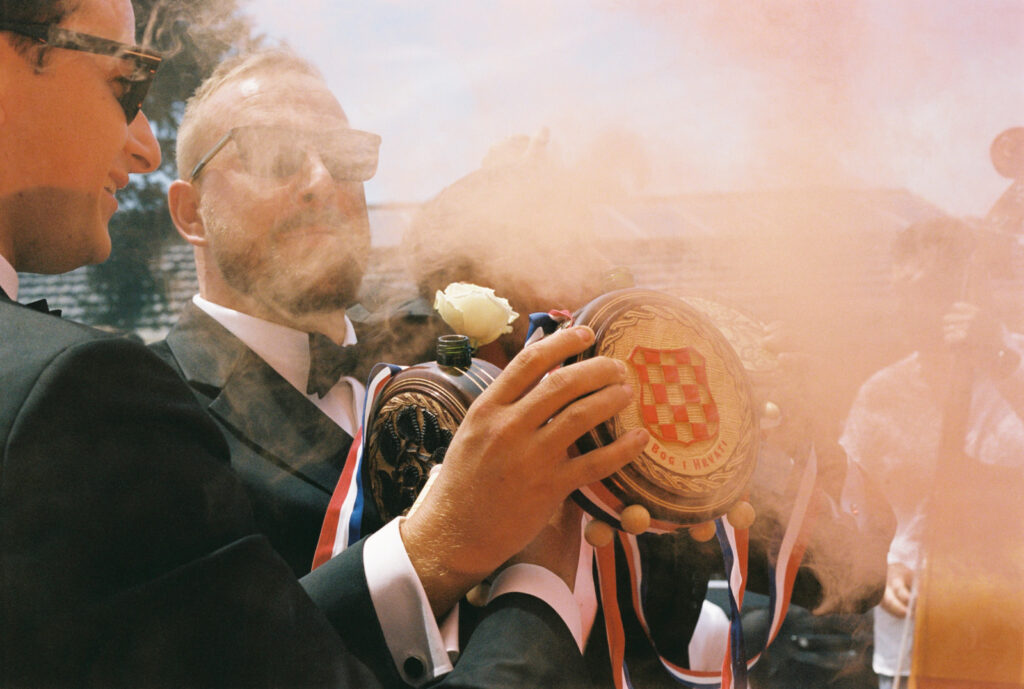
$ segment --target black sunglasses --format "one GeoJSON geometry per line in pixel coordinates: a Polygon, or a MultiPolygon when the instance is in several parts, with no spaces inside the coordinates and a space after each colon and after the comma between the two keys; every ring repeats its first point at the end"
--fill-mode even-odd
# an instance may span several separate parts
{"type": "Polygon", "coordinates": [[[162,59],[159,55],[139,47],[91,35],[60,28],[50,24],[7,22],[0,22],[0,29],[33,39],[42,45],[114,57],[121,60],[126,69],[124,74],[117,78],[124,90],[119,94],[115,94],[128,122],[132,122],[138,114],[162,59]]]}
{"type": "Polygon", "coordinates": [[[231,141],[235,142],[239,159],[245,171],[258,177],[283,179],[297,174],[305,165],[309,150],[313,149],[336,182],[349,181],[361,182],[371,179],[376,171],[381,138],[377,134],[346,128],[316,132],[312,132],[282,127],[252,125],[232,128],[209,149],[192,169],[187,181],[193,181],[211,160],[231,141]]]}

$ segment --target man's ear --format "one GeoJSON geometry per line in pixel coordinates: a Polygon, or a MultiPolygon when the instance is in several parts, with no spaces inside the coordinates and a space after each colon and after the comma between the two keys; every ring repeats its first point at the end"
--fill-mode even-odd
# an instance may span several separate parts
{"type": "Polygon", "coordinates": [[[168,189],[168,204],[171,217],[178,232],[188,243],[194,246],[206,246],[207,240],[205,226],[199,210],[199,197],[196,185],[179,179],[173,182],[168,189]]]}

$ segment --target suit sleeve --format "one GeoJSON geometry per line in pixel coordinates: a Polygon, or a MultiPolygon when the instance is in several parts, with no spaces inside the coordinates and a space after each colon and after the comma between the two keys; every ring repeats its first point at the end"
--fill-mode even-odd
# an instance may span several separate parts
{"type": "Polygon", "coordinates": [[[540,599],[521,593],[501,595],[486,606],[483,616],[453,670],[440,685],[448,689],[467,689],[474,687],[513,689],[524,687],[548,687],[571,688],[588,686],[588,671],[574,637],[556,612],[540,599]]]}
{"type": "MultiPolygon", "coordinates": [[[[583,687],[587,675],[582,656],[572,634],[555,611],[540,599],[520,593],[499,596],[487,606],[452,671],[436,685],[450,689],[497,689],[529,687],[583,687]]],[[[381,683],[390,686],[411,686],[402,679],[402,675],[413,679],[423,673],[425,659],[412,655],[401,661],[403,666],[401,674],[388,652],[366,588],[366,579],[355,558],[362,558],[364,541],[361,541],[302,579],[303,585],[349,644],[354,653],[368,660],[381,683]]]]}
{"type": "Polygon", "coordinates": [[[54,357],[29,386],[7,436],[2,477],[3,579],[2,686],[237,686],[376,686],[370,671],[353,656],[263,537],[255,535],[245,493],[228,467],[226,446],[217,428],[196,405],[188,389],[175,374],[146,349],[125,339],[103,338],[68,347],[54,357]]]}
{"type": "MultiPolygon", "coordinates": [[[[556,611],[541,599],[522,593],[509,593],[496,598],[485,608],[453,670],[432,686],[449,687],[453,689],[531,687],[583,687],[587,672],[575,638],[556,611]]],[[[420,686],[430,683],[431,661],[426,651],[417,654],[411,645],[407,653],[391,656],[368,587],[363,560],[367,550],[363,539],[301,579],[303,586],[342,636],[351,650],[373,668],[378,681],[387,686],[420,686]]],[[[421,624],[420,619],[406,623],[421,624]]]]}

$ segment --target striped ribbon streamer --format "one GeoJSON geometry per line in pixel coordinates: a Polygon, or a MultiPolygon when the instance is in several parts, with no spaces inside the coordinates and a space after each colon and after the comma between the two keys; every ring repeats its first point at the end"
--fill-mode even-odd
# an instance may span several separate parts
{"type": "MultiPolygon", "coordinates": [[[[746,658],[740,621],[747,574],[748,534],[746,530],[734,530],[723,517],[715,521],[728,579],[731,615],[729,640],[721,672],[694,671],[677,665],[658,654],[660,662],[670,675],[680,683],[698,689],[746,689],[747,671],[759,660],[764,648],[751,658],[746,658]]],[[[781,543],[769,587],[770,628],[765,648],[775,639],[787,613],[797,571],[803,556],[817,503],[816,458],[812,448],[806,461],[786,531],[781,543]]],[[[362,536],[365,495],[361,464],[366,442],[361,427],[351,448],[340,480],[331,499],[317,546],[313,567],[318,567],[362,536]]],[[[618,599],[615,566],[615,542],[602,548],[595,548],[599,586],[614,680],[616,689],[633,689],[625,658],[626,641],[618,599]]],[[[636,537],[620,530],[618,534],[629,571],[630,604],[650,644],[656,648],[643,609],[643,569],[636,537]]],[[[580,489],[572,496],[588,513],[620,528],[619,517],[625,505],[599,482],[580,489]]],[[[558,329],[572,324],[572,315],[565,312],[531,314],[526,344],[532,344],[558,329]]],[[[363,428],[367,425],[375,400],[391,377],[405,367],[378,363],[371,373],[363,409],[363,428]]],[[[678,525],[653,519],[648,532],[665,533],[676,531],[678,525]]]]}
{"type": "Polygon", "coordinates": [[[362,422],[350,449],[340,478],[329,503],[315,552],[312,568],[316,569],[362,537],[365,496],[362,458],[364,454],[366,442],[362,432],[369,422],[369,417],[377,397],[391,378],[406,367],[387,364],[378,364],[371,371],[366,389],[362,422]]]}
{"type": "MultiPolygon", "coordinates": [[[[805,465],[769,585],[769,633],[764,648],[748,659],[743,643],[741,615],[747,575],[748,531],[734,529],[725,518],[716,519],[716,533],[723,553],[730,603],[730,633],[721,672],[706,672],[691,670],[673,663],[659,654],[659,660],[670,676],[680,683],[698,689],[745,689],[747,685],[747,672],[754,666],[768,646],[777,636],[788,610],[797,571],[800,565],[819,500],[815,481],[817,470],[813,448],[805,465]]],[[[600,593],[605,616],[606,628],[613,675],[617,689],[633,689],[624,657],[625,637],[618,600],[615,567],[615,543],[596,549],[600,593]]],[[[619,539],[629,571],[630,604],[652,648],[656,648],[644,611],[643,602],[644,579],[640,552],[635,536],[619,531],[619,539]]]]}

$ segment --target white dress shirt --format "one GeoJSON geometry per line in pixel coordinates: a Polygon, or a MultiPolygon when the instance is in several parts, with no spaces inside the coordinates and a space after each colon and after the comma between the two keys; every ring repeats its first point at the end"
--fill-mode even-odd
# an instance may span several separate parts
{"type": "MultiPolygon", "coordinates": [[[[439,625],[402,542],[397,518],[368,538],[364,546],[364,569],[372,601],[395,665],[405,681],[414,686],[423,685],[452,670],[452,661],[458,654],[457,608],[439,625]],[[427,670],[419,677],[406,676],[405,665],[410,657],[418,660],[427,670]],[[410,624],[410,620],[421,620],[421,624],[410,624]]],[[[322,399],[305,393],[310,361],[307,333],[267,321],[215,304],[197,295],[193,299],[194,304],[220,323],[347,432],[354,437],[365,396],[364,383],[344,376],[322,399]]],[[[543,600],[559,614],[582,650],[584,638],[579,605],[563,581],[548,570],[534,565],[520,564],[505,569],[493,583],[489,600],[506,593],[527,593],[543,600]]],[[[355,344],[356,336],[346,316],[347,334],[344,344],[355,344]]]]}
{"type": "Polygon", "coordinates": [[[0,254],[0,287],[12,300],[16,300],[18,291],[19,282],[17,273],[13,267],[5,257],[0,254]]]}
{"type": "MultiPolygon", "coordinates": [[[[213,303],[197,295],[192,298],[195,305],[213,318],[258,355],[273,369],[351,436],[355,436],[361,414],[361,405],[365,395],[364,383],[352,377],[342,377],[323,398],[306,394],[307,382],[310,365],[309,338],[308,333],[262,319],[213,303]]],[[[354,345],[357,340],[351,322],[346,315],[345,320],[347,328],[345,340],[340,345],[354,345]]]]}

